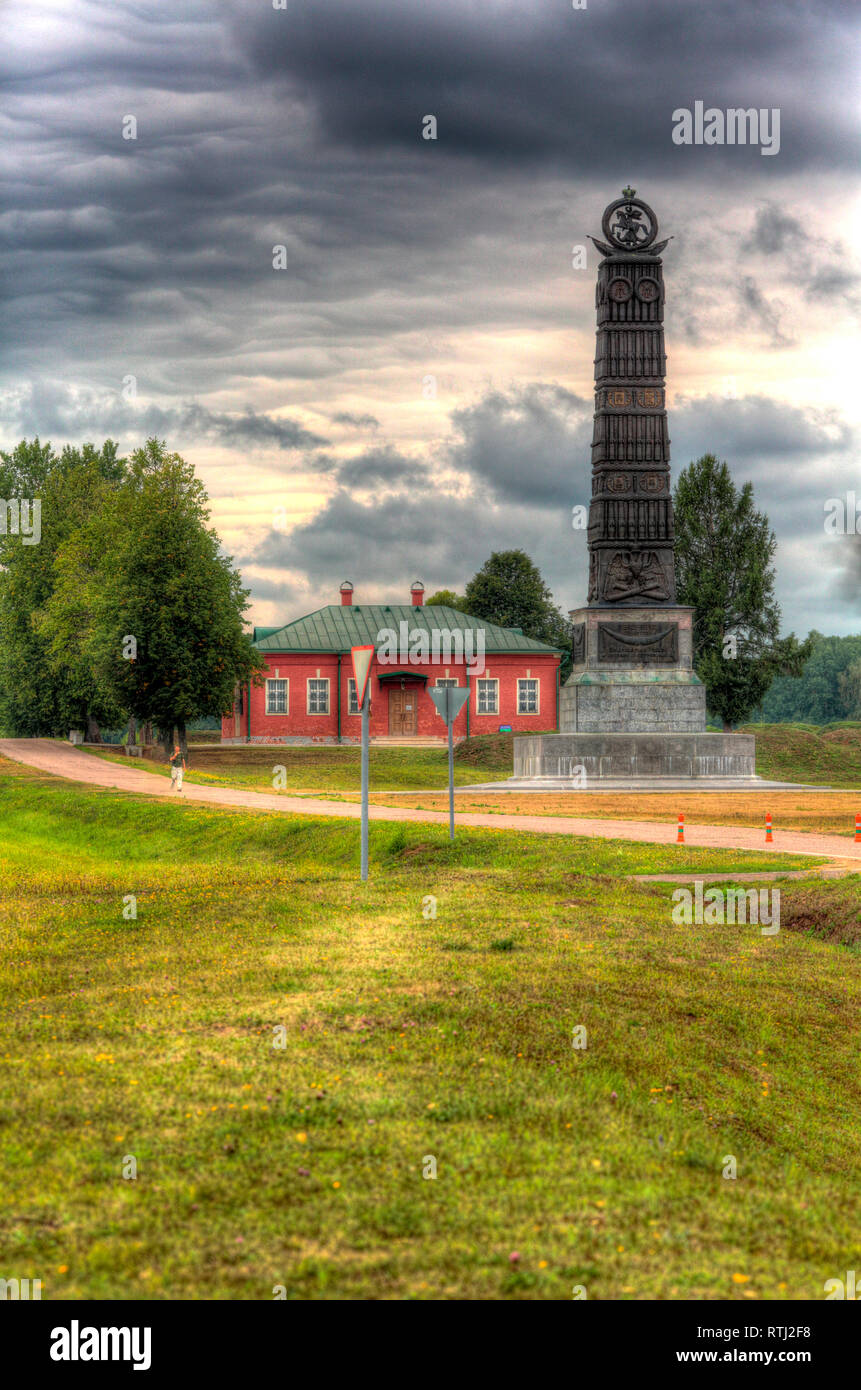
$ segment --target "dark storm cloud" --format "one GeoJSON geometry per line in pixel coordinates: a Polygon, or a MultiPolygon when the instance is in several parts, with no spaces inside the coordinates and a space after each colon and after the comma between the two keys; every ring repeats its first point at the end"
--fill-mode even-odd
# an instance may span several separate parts
{"type": "Polygon", "coordinates": [[[842,418],[829,413],[790,406],[763,396],[753,396],[736,399],[710,396],[684,400],[669,414],[675,472],[704,452],[714,452],[733,465],[749,465],[753,460],[797,458],[807,456],[845,454],[852,449],[853,432],[842,418]]]}
{"type": "Polygon", "coordinates": [[[673,109],[701,99],[711,106],[783,106],[785,166],[855,167],[854,119],[846,105],[810,102],[810,91],[824,92],[839,72],[851,86],[851,8],[840,0],[822,0],[814,6],[756,6],[741,0],[713,0],[707,4],[679,4],[677,0],[624,0],[575,11],[571,5],[490,3],[479,6],[411,0],[365,0],[359,5],[336,0],[293,0],[282,13],[248,3],[235,33],[262,78],[296,86],[305,94],[327,139],[358,150],[401,150],[415,156],[421,119],[428,112],[439,118],[439,143],[418,150],[425,160],[455,156],[513,166],[553,163],[570,173],[594,174],[598,162],[621,171],[620,162],[639,177],[690,170],[707,155],[715,172],[723,163],[762,161],[758,148],[679,147],[670,140],[673,109]]]}
{"type": "Polygon", "coordinates": [[[560,387],[533,383],[521,388],[490,392],[479,403],[453,411],[452,420],[455,432],[449,449],[452,468],[484,482],[497,498],[542,507],[570,507],[575,504],[572,498],[572,473],[579,463],[589,456],[593,404],[560,387]]]}
{"type": "Polygon", "coordinates": [[[752,232],[742,244],[742,251],[753,250],[768,255],[783,251],[788,242],[806,241],[806,236],[800,222],[775,204],[769,204],[757,210],[752,232]]]}
{"type": "Polygon", "coordinates": [[[33,435],[58,436],[68,439],[114,437],[132,446],[155,434],[173,444],[185,441],[214,442],[245,448],[263,447],[297,451],[325,444],[327,440],[289,419],[278,418],[247,408],[239,415],[211,411],[195,401],[171,409],[153,405],[139,408],[116,393],[71,390],[53,382],[37,381],[21,391],[0,392],[0,421],[8,434],[17,437],[33,435]]]}
{"type": "MultiPolygon", "coordinates": [[[[822,0],[815,7],[755,6],[736,0],[596,3],[582,12],[560,3],[462,5],[459,0],[291,0],[283,12],[260,0],[219,5],[179,0],[155,19],[135,4],[73,1],[35,35],[27,27],[29,5],[9,5],[4,133],[11,137],[0,223],[1,266],[8,278],[2,352],[7,371],[46,372],[52,356],[76,365],[80,378],[103,383],[115,364],[149,373],[153,390],[188,395],[246,376],[326,377],[341,369],[344,347],[415,327],[418,297],[430,330],[475,322],[531,252],[526,233],[571,239],[570,224],[591,231],[599,198],[625,180],[699,180],[707,192],[725,163],[743,178],[776,180],[800,169],[839,170],[854,156],[851,107],[840,95],[851,88],[850,7],[822,0]],[[696,101],[783,107],[781,155],[765,160],[751,147],[677,147],[670,139],[673,108],[696,101]],[[565,181],[566,216],[541,226],[558,195],[541,188],[541,180],[565,181]],[[437,142],[420,139],[421,117],[432,111],[441,123],[437,142]],[[488,261],[488,237],[502,240],[506,258],[488,261]],[[137,140],[121,139],[126,114],[137,116],[137,140]],[[286,246],[286,271],[271,269],[274,245],[286,246]],[[355,309],[373,296],[370,313],[355,309]]],[[[773,217],[759,226],[759,242],[784,236],[773,217]]]]}
{"type": "MultiPolygon", "coordinates": [[[[843,300],[855,312],[859,306],[859,299],[853,292],[861,278],[854,268],[851,252],[838,241],[819,240],[806,230],[798,219],[789,214],[780,205],[770,202],[757,209],[751,231],[738,247],[743,257],[753,253],[767,259],[772,269],[777,265],[782,278],[795,290],[800,288],[809,302],[843,300]]],[[[742,286],[742,293],[747,304],[773,334],[777,332],[777,314],[766,304],[751,278],[747,277],[742,286]]]]}
{"type": "Polygon", "coordinates": [[[389,445],[380,445],[344,459],[325,454],[314,455],[309,461],[313,471],[327,474],[334,478],[340,487],[362,491],[374,488],[393,488],[428,485],[430,474],[427,462],[405,454],[389,445]]]}
{"type": "Polygon", "coordinates": [[[421,577],[429,592],[439,587],[461,588],[493,550],[523,547],[546,571],[562,577],[565,591],[573,586],[578,593],[585,576],[585,532],[572,533],[569,518],[560,508],[549,518],[546,511],[509,503],[500,505],[483,496],[466,500],[436,491],[408,491],[364,504],[340,490],[313,519],[285,536],[273,530],[245,563],[296,571],[308,576],[321,602],[336,602],[337,583],[348,574],[356,584],[356,603],[371,591],[393,602],[407,602],[406,580],[400,593],[394,575],[421,577]]]}

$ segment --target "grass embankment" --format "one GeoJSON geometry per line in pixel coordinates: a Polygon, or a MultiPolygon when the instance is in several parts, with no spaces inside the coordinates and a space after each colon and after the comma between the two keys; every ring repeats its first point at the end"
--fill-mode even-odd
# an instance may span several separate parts
{"type": "Polygon", "coordinates": [[[774,865],[768,856],[472,830],[450,845],[443,827],[371,824],[371,882],[358,882],[358,826],[344,822],[242,814],[73,786],[6,764],[0,782],[2,903],[0,907],[0,1154],[4,1277],[42,1277],[45,1298],[267,1298],[283,1283],[290,1298],[568,1298],[579,1283],[591,1298],[823,1298],[823,1281],[858,1266],[857,954],[814,938],[822,893],[845,885],[785,884],[782,920],[804,899],[804,928],[764,938],[756,927],[676,927],[668,887],[620,882],[620,873],[774,865]],[[572,1048],[572,1029],[587,1028],[587,1049],[572,1048]],[[122,918],[127,895],[137,898],[137,920],[122,918]],[[721,1177],[729,1154],[738,1162],[737,1180],[721,1177]]]}
{"type": "Polygon", "coordinates": [[[792,781],[813,785],[844,787],[861,787],[861,723],[846,721],[824,726],[789,724],[762,725],[752,724],[740,727],[738,732],[754,734],[756,738],[756,773],[767,780],[792,781]]]}
{"type": "MultiPolygon", "coordinates": [[[[352,745],[240,745],[189,749],[187,780],[205,785],[238,787],[266,792],[283,791],[287,794],[351,791],[360,789],[360,749],[352,745]]],[[[448,784],[448,757],[446,748],[371,746],[369,767],[371,789],[445,788],[448,784]]],[[[160,749],[154,759],[129,759],[124,753],[108,748],[97,751],[97,756],[169,775],[168,765],[161,761],[160,749]]],[[[490,781],[485,763],[475,767],[457,764],[458,783],[490,781]]],[[[509,747],[508,761],[493,760],[494,776],[501,778],[511,775],[512,761],[509,747]]]]}

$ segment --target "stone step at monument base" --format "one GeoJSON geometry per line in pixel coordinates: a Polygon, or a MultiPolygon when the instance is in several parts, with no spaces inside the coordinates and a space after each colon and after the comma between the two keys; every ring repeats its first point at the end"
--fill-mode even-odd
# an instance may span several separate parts
{"type": "Polygon", "coordinates": [[[487,791],[500,792],[544,793],[553,792],[596,794],[614,792],[672,793],[683,792],[701,793],[783,791],[825,791],[831,788],[771,781],[758,778],[700,778],[696,779],[652,778],[602,779],[583,786],[574,784],[571,778],[561,777],[524,778],[513,777],[505,781],[474,784],[455,788],[455,792],[467,793],[487,791]]]}
{"type": "Polygon", "coordinates": [[[676,784],[693,786],[704,781],[743,786],[756,784],[754,735],[733,733],[579,732],[515,737],[513,780],[535,784],[537,780],[558,786],[564,781],[568,788],[617,785],[621,787],[635,783],[676,784]]]}

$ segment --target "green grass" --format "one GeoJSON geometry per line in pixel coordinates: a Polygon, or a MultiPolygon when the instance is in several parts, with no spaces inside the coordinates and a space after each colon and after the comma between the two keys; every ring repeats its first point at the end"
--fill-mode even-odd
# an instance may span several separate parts
{"type": "MultiPolygon", "coordinates": [[[[261,791],[358,791],[360,787],[360,748],[350,745],[241,745],[199,749],[192,745],[189,750],[187,781],[204,785],[237,787],[261,791]],[[276,769],[284,769],[275,786],[276,769]]],[[[448,785],[448,748],[371,746],[369,762],[369,774],[371,790],[445,789],[448,785]]],[[[456,785],[462,785],[504,778],[512,774],[510,740],[508,749],[479,763],[475,766],[458,761],[456,768],[456,785]]],[[[106,749],[96,752],[101,758],[169,775],[169,767],[162,761],[129,759],[124,753],[106,749]]]]}
{"type": "MultiPolygon", "coordinates": [[[[681,928],[671,922],[671,886],[630,884],[619,875],[675,869],[736,870],[794,862],[760,855],[487,831],[460,831],[453,846],[438,826],[371,823],[371,881],[358,881],[358,825],[336,820],[250,815],[79,787],[0,764],[2,903],[0,907],[0,1156],[4,1277],[42,1277],[44,1298],[270,1298],[277,1284],[292,1298],[568,1298],[577,1283],[593,1298],[821,1298],[823,1281],[858,1265],[857,954],[798,929],[764,939],[755,927],[681,928]],[[123,897],[136,895],[137,920],[123,919],[123,897]],[[738,1180],[721,1178],[727,1155],[737,1158],[738,1180]],[[587,1027],[587,1049],[572,1048],[572,1029],[587,1027]],[[122,1178],[125,1156],[136,1158],[137,1181],[122,1178]],[[438,1178],[422,1178],[433,1157],[438,1178]]],[[[821,886],[809,880],[783,884],[784,910],[811,898],[821,886]]]]}
{"type": "Polygon", "coordinates": [[[798,724],[750,725],[740,726],[738,731],[756,735],[756,769],[759,776],[768,780],[792,781],[804,784],[852,788],[861,785],[861,726],[850,721],[820,727],[798,724]]]}

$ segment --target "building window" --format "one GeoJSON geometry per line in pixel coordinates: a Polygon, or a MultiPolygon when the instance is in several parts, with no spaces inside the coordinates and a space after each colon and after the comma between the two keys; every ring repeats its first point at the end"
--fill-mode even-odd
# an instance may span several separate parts
{"type": "Polygon", "coordinates": [[[477,679],[477,714],[498,715],[498,679],[477,679]]]}
{"type": "Polygon", "coordinates": [[[458,680],[455,678],[441,678],[436,680],[435,684],[436,688],[457,688],[459,684],[458,680]]]}
{"type": "Polygon", "coordinates": [[[359,715],[361,712],[358,703],[356,682],[354,678],[348,678],[348,715],[359,715]]]}
{"type": "Polygon", "coordinates": [[[327,677],[320,679],[309,679],[307,683],[307,713],[327,715],[329,711],[329,681],[327,677]]]}
{"type": "Polygon", "coordinates": [[[518,698],[517,713],[526,715],[539,713],[539,681],[535,679],[522,679],[518,680],[518,698]]]}
{"type": "Polygon", "coordinates": [[[266,679],[266,715],[285,715],[289,713],[289,682],[285,679],[266,679]]]}

